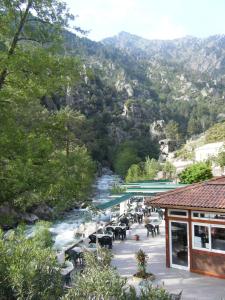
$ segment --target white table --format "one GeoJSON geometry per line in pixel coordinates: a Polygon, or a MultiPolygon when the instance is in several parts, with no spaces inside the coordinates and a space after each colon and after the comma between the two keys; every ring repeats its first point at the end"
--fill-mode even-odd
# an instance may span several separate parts
{"type": "Polygon", "coordinates": [[[71,251],[75,251],[75,252],[79,253],[83,252],[83,249],[81,247],[75,246],[75,247],[71,249],[71,251]]]}
{"type": "Polygon", "coordinates": [[[114,228],[112,229],[118,228],[118,227],[122,229],[126,229],[126,226],[116,225],[109,225],[105,228],[109,227],[114,228]]]}
{"type": "Polygon", "coordinates": [[[92,234],[96,236],[96,238],[99,238],[97,239],[104,237],[102,236],[106,236],[112,238],[113,235],[107,234],[92,234]]]}

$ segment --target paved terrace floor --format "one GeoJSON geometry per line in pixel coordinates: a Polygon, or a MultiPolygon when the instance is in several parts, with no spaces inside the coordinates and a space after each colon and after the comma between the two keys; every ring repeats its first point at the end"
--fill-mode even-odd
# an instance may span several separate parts
{"type": "Polygon", "coordinates": [[[158,285],[162,286],[170,292],[176,293],[182,290],[182,300],[225,300],[225,280],[196,274],[187,271],[169,268],[166,268],[165,263],[165,237],[164,222],[160,227],[160,235],[153,237],[146,237],[146,230],[143,224],[133,224],[130,237],[137,233],[140,237],[140,241],[136,241],[129,239],[129,234],[127,240],[123,241],[115,241],[113,244],[114,257],[112,263],[118,270],[121,275],[128,278],[128,283],[135,285],[132,280],[132,275],[136,273],[137,269],[137,266],[135,258],[135,254],[140,248],[146,252],[149,256],[148,267],[148,271],[152,272],[157,278],[153,281],[153,285],[158,285]]]}

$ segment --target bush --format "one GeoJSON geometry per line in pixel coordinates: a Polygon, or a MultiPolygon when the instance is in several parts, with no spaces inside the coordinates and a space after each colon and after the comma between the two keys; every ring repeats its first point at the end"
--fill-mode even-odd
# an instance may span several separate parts
{"type": "Polygon", "coordinates": [[[204,162],[200,162],[192,165],[188,167],[183,171],[179,174],[179,178],[181,182],[181,183],[192,184],[190,183],[195,183],[209,179],[213,177],[211,167],[210,165],[204,162]]]}
{"type": "Polygon", "coordinates": [[[26,238],[23,229],[20,228],[16,231],[11,231],[6,240],[1,232],[0,234],[0,299],[6,299],[11,300],[16,299],[25,300],[35,300],[58,299],[62,294],[62,284],[60,270],[54,252],[49,248],[44,248],[40,246],[41,244],[32,238],[26,238]]]}

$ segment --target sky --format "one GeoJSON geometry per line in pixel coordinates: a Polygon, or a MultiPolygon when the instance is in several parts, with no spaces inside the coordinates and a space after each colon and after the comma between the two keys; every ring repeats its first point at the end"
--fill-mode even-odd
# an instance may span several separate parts
{"type": "Polygon", "coordinates": [[[98,41],[104,38],[116,35],[120,32],[124,31],[141,36],[148,39],[171,39],[178,38],[189,35],[199,37],[206,37],[217,34],[225,34],[225,0],[64,0],[74,15],[79,15],[76,19],[75,25],[82,27],[82,29],[89,30],[88,38],[98,41]]]}

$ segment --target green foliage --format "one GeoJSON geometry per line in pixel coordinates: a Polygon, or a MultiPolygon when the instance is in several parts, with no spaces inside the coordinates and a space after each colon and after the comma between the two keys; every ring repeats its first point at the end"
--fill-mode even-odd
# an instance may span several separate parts
{"type": "Polygon", "coordinates": [[[136,163],[140,161],[140,159],[138,156],[137,151],[128,145],[123,145],[118,151],[115,158],[114,163],[115,172],[123,177],[126,175],[127,171],[131,165],[136,163]]]}
{"type": "Polygon", "coordinates": [[[156,176],[158,172],[161,168],[159,162],[155,159],[153,158],[151,159],[148,157],[147,156],[143,166],[143,179],[147,180],[154,179],[156,176]]]}
{"type": "Polygon", "coordinates": [[[82,114],[67,107],[51,112],[44,108],[43,103],[53,103],[54,98],[59,98],[68,91],[70,86],[74,86],[80,77],[81,66],[77,58],[65,55],[62,45],[64,31],[72,17],[68,12],[66,5],[61,1],[55,0],[7,1],[0,1],[0,37],[1,41],[0,56],[1,63],[0,71],[0,204],[7,203],[12,207],[26,211],[43,203],[57,208],[57,210],[66,209],[87,200],[94,177],[94,165],[81,137],[81,133],[86,125],[86,119],[82,114]]]}
{"type": "Polygon", "coordinates": [[[126,283],[126,279],[121,278],[115,269],[111,268],[109,265],[111,260],[111,256],[108,249],[101,251],[100,249],[100,258],[98,261],[94,253],[86,253],[85,256],[86,266],[83,272],[77,277],[73,287],[69,292],[63,299],[73,300],[78,299],[102,299],[106,300],[117,299],[122,299],[123,293],[123,289],[126,283]]]}
{"type": "Polygon", "coordinates": [[[223,151],[224,152],[220,152],[216,158],[215,160],[217,164],[221,167],[224,167],[225,165],[225,152],[223,151]]]}
{"type": "Polygon", "coordinates": [[[142,172],[141,168],[139,164],[133,164],[128,170],[126,178],[126,182],[128,183],[130,182],[134,182],[140,180],[142,177],[142,172]]]}
{"type": "Polygon", "coordinates": [[[52,181],[46,192],[45,196],[49,203],[53,206],[59,211],[67,209],[73,207],[78,204],[87,201],[91,190],[94,177],[95,169],[95,165],[92,160],[85,147],[81,147],[77,146],[68,156],[63,152],[58,154],[53,162],[53,167],[54,175],[52,172],[52,181]]]}
{"type": "Polygon", "coordinates": [[[165,128],[165,130],[166,138],[169,139],[178,141],[180,140],[180,136],[179,125],[176,121],[170,120],[167,124],[165,128]]]}
{"type": "Polygon", "coordinates": [[[206,143],[210,143],[215,142],[225,141],[225,122],[221,123],[216,124],[206,131],[206,133],[205,137],[206,143]]]}
{"type": "Polygon", "coordinates": [[[11,300],[15,299],[28,300],[26,299],[35,300],[40,299],[44,300],[49,299],[58,299],[62,294],[62,287],[61,276],[56,259],[55,254],[49,247],[43,248],[41,243],[36,239],[26,239],[22,229],[19,229],[15,232],[11,232],[5,240],[1,231],[0,233],[0,249],[1,253],[0,260],[0,298],[11,300]]]}
{"type": "Polygon", "coordinates": [[[126,182],[131,182],[143,180],[149,180],[154,179],[159,171],[160,171],[161,167],[158,161],[153,158],[151,159],[148,157],[146,157],[145,161],[140,163],[141,164],[133,164],[128,170],[126,178],[126,182]]]}
{"type": "Polygon", "coordinates": [[[33,239],[36,244],[41,248],[51,248],[53,245],[54,244],[51,233],[49,230],[51,224],[45,221],[40,221],[35,224],[35,230],[33,239]]]}
{"type": "Polygon", "coordinates": [[[69,14],[67,7],[62,1],[54,0],[49,0],[40,2],[39,0],[27,1],[28,2],[7,0],[0,2],[0,6],[1,16],[0,20],[1,26],[0,34],[2,47],[0,54],[1,59],[0,76],[0,89],[5,97],[11,95],[12,89],[17,90],[17,97],[22,98],[29,96],[40,97],[55,92],[67,84],[71,84],[71,79],[78,76],[78,73],[72,71],[74,67],[77,71],[77,62],[69,57],[59,58],[55,51],[59,52],[60,39],[62,41],[62,32],[68,25],[73,16],[69,14]]]}
{"type": "Polygon", "coordinates": [[[163,173],[165,178],[168,179],[174,178],[176,171],[176,169],[174,165],[168,161],[166,161],[163,166],[162,169],[163,173]]]}
{"type": "Polygon", "coordinates": [[[148,257],[146,253],[141,249],[139,249],[139,250],[135,255],[137,261],[138,269],[138,277],[145,278],[146,276],[146,270],[148,257]]]}
{"type": "Polygon", "coordinates": [[[213,177],[211,169],[211,167],[209,164],[204,162],[200,162],[192,165],[188,167],[183,171],[179,174],[179,178],[182,183],[186,183],[189,184],[198,182],[203,181],[209,179],[213,177]]]}
{"type": "Polygon", "coordinates": [[[170,295],[164,288],[160,287],[154,287],[150,284],[145,287],[146,288],[141,289],[141,294],[139,298],[141,300],[169,300],[171,299],[170,295]]]}
{"type": "Polygon", "coordinates": [[[125,192],[126,190],[126,188],[120,185],[115,183],[110,190],[111,194],[120,194],[125,192]]]}
{"type": "MultiPolygon", "coordinates": [[[[134,300],[138,299],[145,300],[149,299],[152,300],[169,300],[169,294],[162,288],[156,287],[152,287],[149,283],[145,287],[141,287],[140,292],[140,296],[138,296],[136,291],[133,286],[127,286],[126,279],[120,277],[118,273],[114,268],[110,267],[111,256],[111,252],[107,249],[99,249],[97,260],[94,253],[85,253],[85,259],[86,265],[84,271],[76,277],[73,287],[69,290],[68,294],[63,297],[63,300],[80,300],[89,299],[98,300],[102,299],[107,300],[134,300]],[[107,263],[103,263],[102,257],[104,256],[108,257],[107,263]]],[[[139,257],[142,264],[143,261],[143,254],[139,252],[138,258],[139,257]]],[[[144,258],[146,261],[146,256],[144,253],[144,258]]]]}

